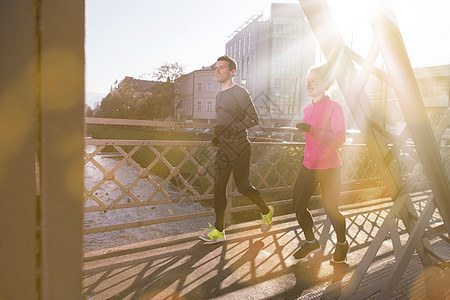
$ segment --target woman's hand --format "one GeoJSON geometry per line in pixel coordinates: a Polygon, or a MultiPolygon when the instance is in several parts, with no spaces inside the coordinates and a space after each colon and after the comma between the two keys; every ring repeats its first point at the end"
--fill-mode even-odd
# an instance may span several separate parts
{"type": "Polygon", "coordinates": [[[296,129],[297,128],[301,131],[307,132],[308,133],[310,131],[311,127],[311,125],[307,123],[305,123],[301,122],[303,123],[299,123],[296,125],[296,129]]]}

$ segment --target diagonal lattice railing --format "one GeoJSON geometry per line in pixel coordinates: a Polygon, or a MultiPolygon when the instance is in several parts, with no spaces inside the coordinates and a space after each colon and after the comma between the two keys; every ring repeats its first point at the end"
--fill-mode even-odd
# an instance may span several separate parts
{"type": "MultiPolygon", "coordinates": [[[[124,223],[92,226],[87,226],[85,233],[94,233],[183,220],[213,215],[212,206],[214,179],[214,167],[215,149],[209,142],[187,141],[102,140],[87,139],[85,157],[85,213],[116,211],[135,208],[164,206],[180,203],[202,203],[207,208],[195,213],[183,211],[175,213],[173,209],[169,208],[169,214],[162,214],[150,219],[139,219],[127,218],[124,223]]],[[[259,142],[252,143],[251,182],[263,193],[286,191],[290,193],[298,171],[304,147],[304,143],[277,143],[259,142]]],[[[379,174],[366,146],[355,144],[346,144],[341,149],[343,164],[342,170],[343,192],[371,188],[384,188],[379,174]]],[[[233,185],[228,191],[229,196],[239,195],[236,189],[233,185]]],[[[414,165],[409,156],[405,156],[405,166],[414,165]]],[[[275,199],[285,203],[290,200],[275,199]]],[[[229,213],[236,207],[230,207],[229,213]]]]}

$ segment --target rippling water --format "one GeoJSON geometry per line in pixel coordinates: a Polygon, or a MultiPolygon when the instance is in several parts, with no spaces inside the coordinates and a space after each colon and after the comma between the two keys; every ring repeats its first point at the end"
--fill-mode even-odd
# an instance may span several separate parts
{"type": "MultiPolygon", "coordinates": [[[[89,251],[158,238],[199,230],[207,226],[208,222],[213,223],[214,217],[206,217],[183,221],[120,230],[108,232],[85,235],[84,240],[84,249],[89,251]]],[[[183,202],[169,204],[110,210],[106,212],[85,212],[84,217],[84,228],[89,228],[147,220],[158,218],[211,210],[195,202],[183,202]]],[[[108,180],[96,191],[96,195],[106,204],[111,204],[124,192],[114,183],[108,180]]],[[[129,187],[132,182],[139,176],[138,170],[127,161],[115,172],[115,176],[125,187],[129,187]]],[[[90,190],[103,178],[103,173],[90,161],[85,167],[85,187],[90,190]]],[[[132,190],[133,194],[141,201],[145,201],[154,193],[155,189],[147,180],[141,180],[132,190]]],[[[96,155],[95,160],[108,170],[114,168],[122,158],[122,156],[111,154],[106,155],[96,155]]],[[[171,195],[175,196],[180,190],[170,182],[165,190],[171,195]]],[[[91,199],[87,199],[85,206],[98,205],[91,199]]],[[[122,202],[134,201],[131,197],[125,196],[122,202]]],[[[157,182],[163,182],[162,178],[152,175],[157,182]]],[[[163,195],[157,194],[154,200],[161,199],[163,195]]],[[[96,147],[88,146],[91,153],[96,147]]]]}

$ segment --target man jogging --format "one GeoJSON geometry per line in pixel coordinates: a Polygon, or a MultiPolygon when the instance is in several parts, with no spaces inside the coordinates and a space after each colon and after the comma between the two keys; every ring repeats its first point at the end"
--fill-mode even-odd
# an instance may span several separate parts
{"type": "Polygon", "coordinates": [[[217,59],[216,66],[216,77],[221,86],[221,90],[216,97],[217,124],[214,128],[214,135],[213,144],[218,147],[215,162],[214,208],[216,216],[215,227],[210,226],[209,232],[198,237],[208,243],[214,243],[226,241],[224,217],[227,203],[226,194],[226,187],[232,171],[238,191],[258,206],[261,212],[262,220],[261,231],[266,232],[271,229],[274,210],[273,206],[267,206],[261,195],[250,182],[249,175],[251,148],[247,133],[247,129],[258,124],[258,116],[250,96],[247,90],[233,82],[237,69],[236,62],[228,56],[222,56],[217,59]]]}

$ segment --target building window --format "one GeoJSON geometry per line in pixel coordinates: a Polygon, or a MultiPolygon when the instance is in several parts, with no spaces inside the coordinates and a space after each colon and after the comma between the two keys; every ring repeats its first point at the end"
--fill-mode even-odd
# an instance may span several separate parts
{"type": "Polygon", "coordinates": [[[208,112],[212,112],[213,110],[213,102],[211,101],[207,101],[207,107],[206,109],[208,112]]]}
{"type": "Polygon", "coordinates": [[[236,77],[238,78],[236,78],[238,82],[241,80],[241,75],[240,77],[241,73],[241,69],[240,62],[237,62],[237,68],[236,77]]]}
{"type": "Polygon", "coordinates": [[[251,32],[249,32],[248,35],[248,52],[250,52],[251,48],[250,50],[251,44],[251,32]]]}
{"type": "Polygon", "coordinates": [[[281,86],[281,82],[279,78],[276,78],[275,81],[275,88],[280,88],[281,86]]]}
{"type": "Polygon", "coordinates": [[[246,49],[246,35],[244,35],[243,38],[243,55],[245,55],[246,49]]]}
{"type": "Polygon", "coordinates": [[[293,40],[293,39],[287,39],[287,48],[293,48],[293,43],[294,45],[293,40]]]}
{"type": "Polygon", "coordinates": [[[278,34],[282,34],[283,32],[283,25],[279,24],[274,25],[275,29],[274,27],[275,30],[274,31],[278,34]]]}
{"type": "Polygon", "coordinates": [[[438,90],[438,83],[434,80],[430,80],[432,81],[429,81],[426,87],[425,94],[428,94],[428,96],[433,96],[435,95],[435,91],[438,90]]]}
{"type": "Polygon", "coordinates": [[[289,82],[289,88],[291,89],[295,89],[295,87],[296,81],[294,79],[290,79],[289,82]]]}
{"type": "Polygon", "coordinates": [[[247,63],[246,74],[246,78],[247,80],[250,79],[250,74],[251,76],[250,71],[250,60],[248,56],[247,59],[247,63]]]}
{"type": "Polygon", "coordinates": [[[280,74],[281,72],[280,67],[279,65],[275,65],[274,67],[273,65],[273,74],[280,74]]]}
{"type": "Polygon", "coordinates": [[[234,45],[233,58],[237,57],[236,56],[236,50],[237,52],[236,48],[237,46],[235,41],[234,45]]]}
{"type": "Polygon", "coordinates": [[[238,44],[238,58],[240,58],[241,54],[241,39],[239,39],[238,44]]]}
{"type": "Polygon", "coordinates": [[[242,67],[242,80],[245,80],[246,78],[246,66],[244,58],[243,57],[241,65],[242,67]]]}
{"type": "Polygon", "coordinates": [[[202,91],[202,83],[198,83],[197,91],[200,92],[202,91]]]}
{"type": "Polygon", "coordinates": [[[290,35],[291,34],[295,35],[299,33],[299,29],[297,25],[293,25],[292,24],[291,29],[290,35]]]}
{"type": "Polygon", "coordinates": [[[197,101],[197,111],[202,111],[202,102],[201,101],[197,101]]]}
{"type": "Polygon", "coordinates": [[[208,82],[207,85],[207,91],[209,92],[214,91],[214,84],[212,82],[208,82]]]}

